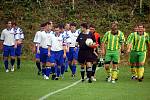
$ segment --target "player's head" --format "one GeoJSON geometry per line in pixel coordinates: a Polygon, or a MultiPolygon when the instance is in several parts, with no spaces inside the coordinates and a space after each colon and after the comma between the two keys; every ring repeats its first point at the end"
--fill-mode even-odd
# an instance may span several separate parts
{"type": "Polygon", "coordinates": [[[118,22],[117,21],[113,21],[111,24],[111,30],[112,34],[114,34],[118,32],[118,22]]]}
{"type": "Polygon", "coordinates": [[[54,29],[53,28],[53,23],[50,19],[50,21],[48,21],[49,29],[50,30],[54,29]]]}
{"type": "Polygon", "coordinates": [[[6,24],[7,28],[12,28],[12,21],[7,21],[6,24]]]}
{"type": "Polygon", "coordinates": [[[14,20],[12,23],[12,27],[16,27],[17,25],[17,24],[14,20]]]}
{"type": "Polygon", "coordinates": [[[90,32],[93,33],[95,32],[95,26],[91,24],[89,27],[90,32]]]}
{"type": "Polygon", "coordinates": [[[55,25],[54,28],[55,35],[56,34],[60,34],[60,30],[59,25],[55,25]]]}
{"type": "Polygon", "coordinates": [[[65,26],[65,30],[69,31],[70,29],[70,23],[66,23],[65,26]]]}
{"type": "Polygon", "coordinates": [[[62,33],[66,30],[63,29],[65,29],[64,24],[58,24],[59,30],[60,28],[60,33],[62,33]]]}
{"type": "Polygon", "coordinates": [[[86,23],[82,23],[81,26],[81,30],[82,32],[86,32],[88,28],[88,24],[86,23]]]}
{"type": "Polygon", "coordinates": [[[143,34],[145,30],[144,25],[143,24],[139,24],[138,26],[138,30],[139,34],[143,34]]]}
{"type": "Polygon", "coordinates": [[[47,31],[45,32],[49,31],[49,22],[45,22],[44,24],[43,22],[44,31],[47,31]]]}
{"type": "Polygon", "coordinates": [[[76,23],[72,22],[70,25],[70,29],[71,31],[75,31],[76,29],[76,23]]]}
{"type": "Polygon", "coordinates": [[[134,28],[134,32],[138,32],[138,25],[135,25],[134,28]]]}

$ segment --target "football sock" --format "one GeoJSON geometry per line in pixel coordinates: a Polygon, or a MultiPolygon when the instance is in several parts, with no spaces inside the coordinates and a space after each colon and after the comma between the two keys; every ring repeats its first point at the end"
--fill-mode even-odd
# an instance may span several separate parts
{"type": "Polygon", "coordinates": [[[15,62],[15,59],[11,59],[11,65],[13,66],[15,62]]]}
{"type": "Polygon", "coordinates": [[[112,69],[112,80],[118,79],[117,78],[118,73],[117,69],[112,69]]]}
{"type": "Polygon", "coordinates": [[[92,76],[94,76],[95,75],[96,67],[98,65],[94,64],[93,63],[92,70],[92,76]]]}
{"type": "Polygon", "coordinates": [[[21,62],[20,58],[17,58],[17,66],[20,66],[20,62],[21,62]]]}
{"type": "Polygon", "coordinates": [[[81,74],[81,78],[84,79],[85,71],[84,67],[81,67],[81,71],[80,69],[81,74]]]}
{"type": "Polygon", "coordinates": [[[36,61],[36,65],[38,69],[38,71],[41,71],[41,67],[40,62],[36,61]]]}
{"type": "Polygon", "coordinates": [[[63,64],[61,67],[61,75],[63,75],[65,71],[65,66],[63,64]]]}
{"type": "Polygon", "coordinates": [[[74,75],[76,72],[76,65],[74,63],[72,66],[72,74],[74,75]]]}
{"type": "Polygon", "coordinates": [[[87,67],[87,76],[90,80],[91,79],[92,71],[92,67],[87,67]]]}
{"type": "Polygon", "coordinates": [[[4,60],[5,69],[8,69],[8,60],[4,60]]]}
{"type": "Polygon", "coordinates": [[[46,74],[45,75],[49,77],[51,71],[51,67],[47,67],[46,70],[46,74]]]}
{"type": "Polygon", "coordinates": [[[141,79],[143,77],[144,73],[144,67],[143,66],[139,66],[141,67],[137,68],[138,72],[137,70],[138,79],[141,79]]]}

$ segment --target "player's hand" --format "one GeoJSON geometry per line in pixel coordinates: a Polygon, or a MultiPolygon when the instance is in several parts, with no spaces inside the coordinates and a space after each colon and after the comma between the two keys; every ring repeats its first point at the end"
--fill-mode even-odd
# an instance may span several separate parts
{"type": "Polygon", "coordinates": [[[66,58],[66,53],[64,53],[63,56],[63,58],[66,58]]]}
{"type": "Polygon", "coordinates": [[[50,51],[49,53],[48,51],[48,57],[52,56],[51,55],[50,51]]]}
{"type": "Polygon", "coordinates": [[[104,57],[105,53],[105,50],[103,49],[102,48],[101,53],[104,57]]]}
{"type": "Polygon", "coordinates": [[[40,54],[40,50],[37,50],[37,53],[40,54]]]}
{"type": "Polygon", "coordinates": [[[17,44],[13,46],[15,47],[13,48],[17,48],[17,44]]]}
{"type": "Polygon", "coordinates": [[[127,49],[126,53],[130,53],[130,49],[127,49]]]}

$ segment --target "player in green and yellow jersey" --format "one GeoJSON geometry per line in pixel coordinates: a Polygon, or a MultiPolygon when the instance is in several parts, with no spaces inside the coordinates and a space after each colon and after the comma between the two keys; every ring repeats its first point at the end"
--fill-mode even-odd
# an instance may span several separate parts
{"type": "MultiPolygon", "coordinates": [[[[134,54],[133,52],[131,56],[134,56],[134,58],[130,60],[131,64],[132,62],[134,67],[135,66],[136,67],[137,77],[140,83],[143,79],[144,71],[144,65],[146,57],[147,47],[147,43],[149,48],[150,46],[150,39],[149,34],[145,32],[145,30],[144,26],[140,24],[139,26],[138,24],[138,32],[135,32],[135,33],[131,35],[131,39],[128,41],[129,43],[127,47],[127,53],[128,53],[132,50],[130,49],[134,50],[134,54]]],[[[150,51],[149,49],[148,51],[150,51]]]]}
{"type": "MultiPolygon", "coordinates": [[[[137,74],[136,69],[134,65],[134,63],[132,63],[132,59],[134,59],[134,50],[132,46],[131,51],[129,55],[129,65],[131,68],[131,75],[132,73],[131,79],[137,79],[137,74]]],[[[126,42],[128,46],[129,42],[130,40],[131,42],[131,39],[132,35],[136,34],[138,31],[138,26],[137,24],[134,28],[134,32],[132,32],[128,37],[126,42]]]]}
{"type": "Polygon", "coordinates": [[[115,79],[117,79],[118,75],[118,65],[120,58],[120,49],[122,52],[124,48],[124,44],[125,40],[123,32],[122,33],[119,29],[118,31],[118,22],[114,21],[115,22],[112,22],[111,26],[111,30],[105,33],[105,34],[102,40],[102,54],[105,55],[105,69],[107,73],[108,77],[107,80],[108,82],[112,81],[110,82],[115,83],[115,79]],[[110,63],[114,64],[112,66],[112,71],[110,68],[110,63]],[[106,54],[105,51],[105,47],[106,49],[106,54]],[[106,46],[104,45],[107,44],[106,46]]]}

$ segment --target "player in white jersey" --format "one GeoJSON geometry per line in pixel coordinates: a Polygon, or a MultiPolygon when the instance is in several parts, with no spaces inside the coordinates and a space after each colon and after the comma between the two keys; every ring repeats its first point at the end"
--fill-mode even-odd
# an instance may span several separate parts
{"type": "Polygon", "coordinates": [[[56,71],[56,76],[55,78],[53,74],[52,79],[58,80],[60,76],[61,70],[61,68],[64,63],[64,59],[66,56],[66,43],[64,43],[63,34],[61,34],[60,29],[60,28],[59,26],[55,26],[54,30],[54,34],[51,35],[49,43],[49,47],[48,52],[49,57],[47,61],[48,62],[53,64],[54,65],[55,63],[56,67],[55,65],[56,71]]]}
{"type": "Polygon", "coordinates": [[[68,32],[69,38],[70,41],[71,39],[69,46],[69,55],[68,56],[69,66],[72,72],[72,77],[74,77],[76,73],[76,67],[78,55],[78,47],[77,49],[75,48],[76,42],[76,40],[79,35],[79,31],[76,30],[76,24],[75,23],[71,23],[70,25],[70,29],[72,29],[68,32]]]}
{"type": "Polygon", "coordinates": [[[38,70],[38,74],[39,76],[42,72],[41,70],[40,57],[40,53],[37,53],[37,44],[38,40],[37,42],[39,36],[42,32],[43,30],[44,32],[44,24],[41,24],[40,26],[40,30],[36,32],[33,42],[34,42],[33,49],[34,54],[35,52],[36,64],[38,70]]]}
{"type": "Polygon", "coordinates": [[[15,55],[17,58],[17,69],[20,69],[20,65],[21,59],[20,59],[22,51],[22,45],[24,37],[24,33],[23,33],[22,29],[17,26],[16,22],[13,22],[12,27],[13,25],[13,30],[15,34],[15,38],[17,42],[17,48],[15,48],[15,55]]]}
{"type": "MultiPolygon", "coordinates": [[[[69,49],[69,45],[68,42],[66,46],[67,48],[66,55],[67,55],[65,59],[64,58],[65,62],[64,60],[65,69],[65,72],[68,72],[68,65],[69,67],[68,62],[69,49]]],[[[65,32],[64,33],[66,34],[66,38],[69,38],[68,35],[69,30],[70,32],[70,23],[65,23],[65,32]]]]}
{"type": "Polygon", "coordinates": [[[14,70],[15,56],[15,49],[17,46],[15,38],[15,34],[12,28],[12,23],[13,22],[9,21],[7,23],[7,28],[3,30],[1,34],[1,38],[0,38],[3,42],[3,53],[4,63],[6,71],[7,72],[9,72],[8,63],[8,58],[10,54],[11,57],[11,69],[12,73],[14,70]]]}
{"type": "Polygon", "coordinates": [[[51,68],[46,66],[46,61],[48,57],[48,42],[50,38],[50,34],[48,33],[49,29],[49,22],[47,22],[43,24],[44,28],[44,31],[41,32],[38,37],[37,42],[38,43],[37,46],[37,53],[40,53],[40,60],[42,63],[42,72],[44,75],[44,79],[49,79],[49,75],[50,75],[51,68]]]}

